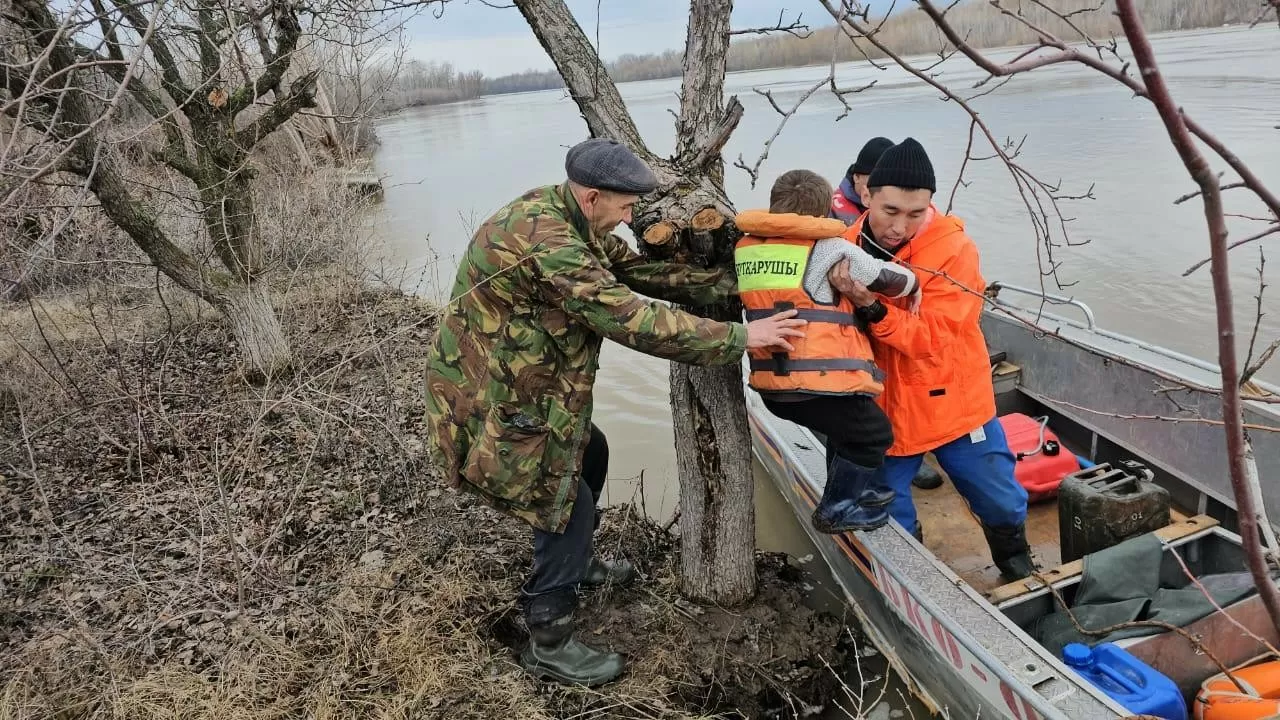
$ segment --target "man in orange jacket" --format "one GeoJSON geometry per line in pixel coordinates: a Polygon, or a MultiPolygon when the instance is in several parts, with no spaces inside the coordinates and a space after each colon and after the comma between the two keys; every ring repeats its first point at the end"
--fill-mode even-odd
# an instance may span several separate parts
{"type": "Polygon", "coordinates": [[[896,492],[889,513],[907,530],[922,538],[911,494],[911,481],[927,452],[932,452],[981,523],[996,565],[1009,580],[1026,577],[1034,570],[1025,537],[1027,494],[1014,478],[1015,461],[996,415],[988,349],[980,327],[985,282],[980,272],[978,252],[959,218],[944,214],[931,204],[936,185],[933,167],[923,147],[911,137],[884,152],[868,179],[868,210],[845,234],[879,259],[893,259],[915,271],[922,290],[918,313],[911,313],[900,300],[882,299],[836,267],[830,280],[855,305],[857,317],[868,324],[877,364],[887,377],[880,401],[892,423],[894,442],[879,472],[882,483],[896,492]]]}

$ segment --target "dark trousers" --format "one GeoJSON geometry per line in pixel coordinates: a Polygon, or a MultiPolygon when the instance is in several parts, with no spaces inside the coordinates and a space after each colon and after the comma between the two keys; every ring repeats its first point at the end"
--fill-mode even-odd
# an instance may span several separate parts
{"type": "Polygon", "coordinates": [[[526,621],[530,625],[544,624],[573,612],[577,601],[577,586],[586,573],[593,551],[593,536],[598,523],[596,508],[607,476],[609,451],[605,435],[592,423],[588,443],[585,449],[576,498],[567,527],[560,534],[534,529],[533,572],[522,589],[526,621]]]}
{"type": "Polygon", "coordinates": [[[765,406],[777,417],[793,422],[825,437],[829,457],[834,453],[853,463],[869,468],[878,468],[884,461],[885,454],[893,442],[892,426],[886,415],[873,399],[865,396],[828,396],[818,395],[809,399],[787,402],[764,399],[765,406]]]}

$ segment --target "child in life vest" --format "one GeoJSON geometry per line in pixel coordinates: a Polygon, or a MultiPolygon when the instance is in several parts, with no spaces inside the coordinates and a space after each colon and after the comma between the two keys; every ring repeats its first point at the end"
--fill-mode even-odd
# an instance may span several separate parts
{"type": "Polygon", "coordinates": [[[920,292],[914,272],[894,263],[875,259],[841,236],[845,223],[826,216],[832,190],[823,177],[806,170],[793,170],[780,176],[771,190],[769,211],[745,211],[734,219],[745,234],[734,249],[739,294],[748,320],[786,309],[796,309],[798,318],[807,320],[806,336],[794,342],[790,353],[772,349],[750,351],[750,384],[773,414],[826,436],[828,475],[822,497],[811,518],[815,529],[827,533],[877,529],[887,523],[894,492],[876,481],[876,472],[893,440],[891,424],[875,400],[882,391],[883,373],[875,366],[870,343],[851,301],[838,295],[827,276],[841,260],[848,260],[851,275],[872,290],[891,297],[906,297],[920,292]]]}

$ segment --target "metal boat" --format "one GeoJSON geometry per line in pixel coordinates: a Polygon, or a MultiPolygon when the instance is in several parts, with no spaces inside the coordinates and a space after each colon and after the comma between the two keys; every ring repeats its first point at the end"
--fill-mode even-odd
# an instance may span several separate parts
{"type": "MultiPolygon", "coordinates": [[[[756,393],[748,389],[747,402],[754,452],[818,548],[866,632],[915,694],[938,714],[951,718],[1121,718],[1132,714],[1073,671],[1026,631],[1032,622],[1055,609],[1051,591],[1037,578],[1003,584],[991,562],[981,529],[951,485],[913,493],[924,528],[924,545],[894,521],[879,530],[831,536],[816,532],[808,521],[826,481],[825,449],[819,436],[769,413],[756,393]]],[[[1168,525],[1157,530],[1167,562],[1175,552],[1196,576],[1245,569],[1229,480],[1219,398],[1210,390],[1221,382],[1215,365],[1098,328],[1090,308],[1076,301],[1006,284],[995,284],[981,322],[990,352],[998,412],[1045,416],[1066,447],[1094,463],[1142,462],[1170,494],[1175,508],[1168,525]],[[1046,304],[1076,307],[1083,320],[1043,311],[1046,304]],[[1035,309],[1008,301],[1012,292],[1033,297],[1035,309]]],[[[1240,663],[1266,652],[1264,646],[1232,623],[1239,623],[1273,645],[1279,641],[1256,593],[1240,602],[1185,627],[1226,664],[1240,663]]],[[[1188,698],[1218,668],[1179,634],[1166,632],[1123,641],[1124,648],[1176,682],[1188,698]]],[[[1082,562],[1061,563],[1057,503],[1051,501],[1030,507],[1027,535],[1042,576],[1067,599],[1081,583],[1082,562]]],[[[1261,478],[1280,476],[1280,432],[1254,431],[1251,436],[1261,478]]],[[[1246,423],[1280,429],[1280,406],[1253,399],[1246,402],[1246,423]]],[[[1262,499],[1270,515],[1280,514],[1280,484],[1263,484],[1262,499]]],[[[1255,383],[1251,395],[1280,395],[1275,388],[1255,383]]]]}

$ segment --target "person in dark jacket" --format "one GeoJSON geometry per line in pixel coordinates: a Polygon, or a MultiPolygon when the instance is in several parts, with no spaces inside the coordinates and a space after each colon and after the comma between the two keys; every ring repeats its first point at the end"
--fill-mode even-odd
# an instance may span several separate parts
{"type": "Polygon", "coordinates": [[[867,210],[863,196],[866,191],[866,181],[883,151],[895,144],[886,137],[875,137],[868,141],[860,151],[855,161],[847,170],[845,176],[839,185],[832,193],[831,208],[829,216],[841,220],[849,227],[867,210]]]}

